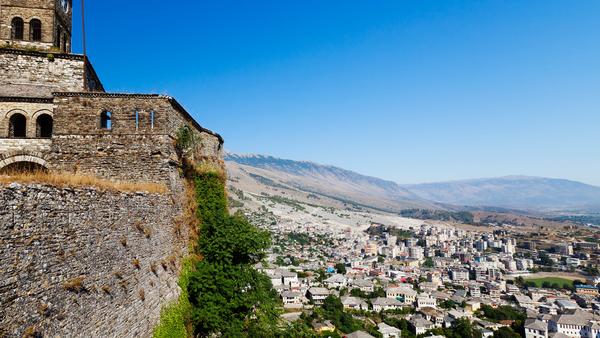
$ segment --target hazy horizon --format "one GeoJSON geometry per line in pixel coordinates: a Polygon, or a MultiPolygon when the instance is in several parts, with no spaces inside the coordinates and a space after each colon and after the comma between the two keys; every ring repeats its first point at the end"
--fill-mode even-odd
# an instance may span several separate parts
{"type": "Polygon", "coordinates": [[[226,149],[227,154],[242,156],[264,156],[271,157],[283,160],[288,160],[300,162],[308,162],[324,166],[331,166],[340,168],[346,170],[352,171],[365,176],[369,176],[394,182],[401,185],[417,185],[426,184],[445,183],[480,180],[510,178],[540,178],[562,180],[577,182],[600,188],[600,185],[596,185],[588,182],[562,177],[551,177],[536,175],[526,175],[515,173],[496,176],[481,177],[467,177],[455,179],[434,181],[413,182],[409,183],[375,175],[370,175],[359,171],[328,163],[324,163],[310,160],[311,159],[294,159],[275,156],[269,154],[253,153],[242,153],[233,151],[226,149]]]}
{"type": "MultiPolygon", "coordinates": [[[[223,134],[227,147],[236,151],[315,161],[406,184],[501,176],[509,174],[562,178],[600,186],[600,158],[592,152],[600,142],[600,46],[597,42],[600,32],[600,1],[456,1],[434,2],[412,1],[383,1],[364,3],[306,1],[299,3],[264,1],[245,3],[226,1],[215,3],[201,1],[167,6],[155,0],[140,3],[109,1],[87,3],[88,54],[108,91],[165,93],[176,97],[203,126],[223,134]]],[[[75,1],[74,51],[80,51],[79,3],[75,1]]]]}

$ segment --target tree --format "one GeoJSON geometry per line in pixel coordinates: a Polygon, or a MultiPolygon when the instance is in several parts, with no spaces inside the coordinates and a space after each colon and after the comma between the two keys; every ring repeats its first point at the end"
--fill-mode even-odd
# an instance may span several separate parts
{"type": "Polygon", "coordinates": [[[493,338],[521,338],[521,335],[512,330],[511,328],[507,327],[502,327],[493,333],[493,338]]]}
{"type": "Polygon", "coordinates": [[[432,258],[430,257],[429,257],[424,261],[423,266],[423,267],[428,268],[434,268],[434,262],[432,258]]]}
{"type": "Polygon", "coordinates": [[[371,292],[368,296],[368,298],[375,298],[382,297],[386,297],[386,294],[384,289],[380,287],[375,287],[373,292],[371,292]]]}
{"type": "Polygon", "coordinates": [[[547,253],[543,252],[542,251],[539,255],[540,264],[551,267],[554,265],[554,262],[547,253]]]}
{"type": "Polygon", "coordinates": [[[503,306],[499,306],[498,308],[494,308],[488,305],[483,305],[481,308],[486,318],[498,321],[501,320],[525,320],[526,316],[525,313],[521,312],[516,308],[507,305],[503,306]]]}
{"type": "Polygon", "coordinates": [[[481,332],[475,328],[475,327],[467,318],[461,318],[456,320],[451,326],[453,337],[470,338],[481,338],[481,332]]]}
{"type": "Polygon", "coordinates": [[[356,297],[362,298],[366,298],[368,297],[365,292],[358,288],[353,288],[350,293],[351,296],[356,297]]]}
{"type": "Polygon", "coordinates": [[[224,177],[216,173],[203,173],[196,176],[195,182],[198,211],[198,217],[201,222],[201,236],[198,242],[198,252],[204,258],[196,264],[196,270],[191,273],[187,289],[192,307],[192,319],[196,335],[201,336],[217,335],[231,337],[273,336],[277,334],[280,310],[278,297],[268,277],[254,269],[253,265],[261,261],[266,256],[266,249],[271,245],[270,234],[253,226],[244,217],[228,215],[224,186],[224,177]]]}
{"type": "Polygon", "coordinates": [[[344,263],[337,263],[335,266],[336,271],[341,274],[346,274],[346,267],[344,263]]]}
{"type": "Polygon", "coordinates": [[[449,299],[448,299],[440,302],[439,307],[445,309],[455,309],[457,305],[456,302],[453,301],[449,299]]]}
{"type": "Polygon", "coordinates": [[[334,325],[341,331],[345,333],[350,333],[362,329],[361,323],[355,319],[350,314],[343,312],[343,305],[338,297],[332,296],[328,296],[324,301],[322,307],[324,314],[324,318],[331,320],[334,325]]]}

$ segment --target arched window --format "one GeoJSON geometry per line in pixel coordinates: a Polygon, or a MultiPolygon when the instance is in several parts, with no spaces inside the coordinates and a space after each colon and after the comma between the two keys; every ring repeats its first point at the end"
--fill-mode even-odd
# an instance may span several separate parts
{"type": "Polygon", "coordinates": [[[40,20],[36,19],[32,19],[30,22],[30,40],[33,41],[41,41],[42,39],[42,24],[40,20]]]}
{"type": "Polygon", "coordinates": [[[25,138],[26,136],[26,118],[24,115],[20,114],[15,114],[13,115],[12,115],[9,121],[9,138],[25,138]]]}
{"type": "Polygon", "coordinates": [[[11,38],[14,40],[23,40],[24,34],[24,23],[23,19],[19,17],[16,17],[12,19],[11,26],[11,38]]]}
{"type": "Polygon", "coordinates": [[[42,138],[50,138],[52,137],[53,129],[53,119],[50,115],[46,114],[42,114],[37,118],[36,123],[36,133],[37,137],[42,138]]]}
{"type": "Polygon", "coordinates": [[[103,111],[101,114],[101,122],[100,127],[103,129],[111,130],[112,128],[112,113],[108,111],[103,111]]]}

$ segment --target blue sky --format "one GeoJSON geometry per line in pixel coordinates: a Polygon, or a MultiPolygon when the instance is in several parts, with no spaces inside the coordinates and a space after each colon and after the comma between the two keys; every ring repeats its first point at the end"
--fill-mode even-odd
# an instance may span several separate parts
{"type": "MultiPolygon", "coordinates": [[[[412,183],[518,174],[566,178],[600,185],[600,1],[557,0],[529,1],[427,1],[336,1],[332,0],[272,1],[124,1],[86,1],[88,52],[107,89],[116,92],[153,92],[174,95],[203,125],[224,135],[227,150],[243,153],[258,153],[336,165],[362,173],[406,183],[412,183]]],[[[74,49],[80,52],[79,17],[75,19],[74,49]]]]}

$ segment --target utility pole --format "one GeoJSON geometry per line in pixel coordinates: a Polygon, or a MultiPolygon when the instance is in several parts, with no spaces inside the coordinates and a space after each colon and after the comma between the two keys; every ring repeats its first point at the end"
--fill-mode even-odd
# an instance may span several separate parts
{"type": "Polygon", "coordinates": [[[81,0],[81,8],[82,30],[82,39],[83,57],[84,61],[83,78],[84,90],[87,91],[88,89],[87,68],[88,66],[87,57],[86,39],[85,24],[85,5],[84,7],[85,0],[81,0]]]}
{"type": "Polygon", "coordinates": [[[84,59],[87,59],[86,42],[85,22],[85,5],[84,7],[85,0],[81,0],[82,28],[82,43],[84,59]]]}

